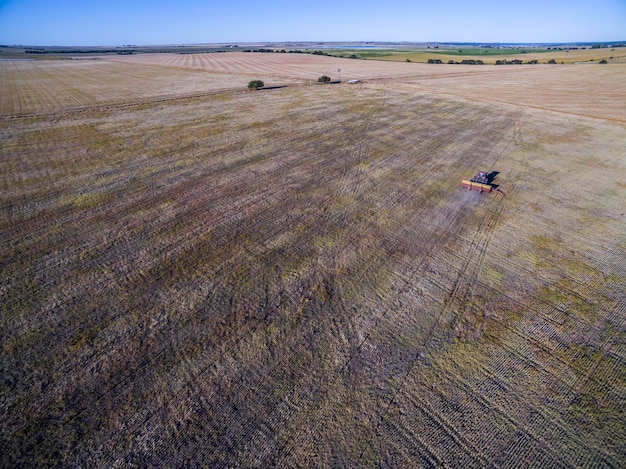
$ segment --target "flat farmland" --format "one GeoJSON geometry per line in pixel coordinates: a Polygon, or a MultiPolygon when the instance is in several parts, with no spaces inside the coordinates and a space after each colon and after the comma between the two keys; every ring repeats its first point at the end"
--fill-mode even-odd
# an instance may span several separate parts
{"type": "Polygon", "coordinates": [[[626,64],[612,64],[609,68],[599,64],[549,64],[501,66],[444,65],[343,59],[305,54],[232,53],[228,54],[201,54],[197,55],[149,54],[120,58],[125,62],[207,71],[211,73],[254,74],[267,79],[268,84],[283,84],[295,78],[305,83],[315,81],[322,75],[327,75],[334,80],[339,78],[339,69],[343,80],[354,79],[379,87],[386,84],[391,88],[406,87],[418,91],[427,91],[439,94],[456,94],[465,98],[486,100],[596,117],[626,121],[626,79],[626,64]]]}
{"type": "Polygon", "coordinates": [[[85,61],[1,62],[0,151],[0,223],[2,380],[0,384],[2,466],[165,467],[623,467],[626,461],[626,127],[622,65],[519,68],[440,66],[348,60],[290,54],[160,54],[85,61]],[[486,195],[461,189],[460,180],[479,170],[494,172],[498,191],[486,195]],[[310,81],[341,67],[343,78],[361,78],[364,84],[311,85],[310,81]],[[261,79],[274,89],[245,91],[249,79],[261,79]],[[553,89],[535,101],[530,90],[553,89]]]}
{"type": "Polygon", "coordinates": [[[546,64],[553,61],[559,64],[575,64],[599,62],[604,60],[612,64],[626,64],[626,48],[621,46],[609,48],[580,47],[571,49],[567,48],[537,49],[532,47],[526,49],[522,47],[514,48],[493,48],[487,49],[479,47],[469,47],[459,46],[459,48],[442,48],[437,50],[427,49],[409,51],[395,50],[389,55],[384,56],[385,52],[380,50],[373,52],[379,60],[399,61],[403,62],[407,60],[414,62],[426,63],[429,59],[440,60],[446,64],[450,59],[457,63],[464,59],[480,60],[487,64],[493,65],[498,61],[509,61],[517,59],[525,63],[536,61],[541,64],[546,64]]]}
{"type": "MultiPolygon", "coordinates": [[[[199,70],[180,69],[175,67],[136,63],[127,64],[104,59],[93,59],[42,61],[14,60],[2,61],[0,89],[0,115],[13,115],[55,113],[62,109],[76,110],[84,107],[137,104],[201,94],[208,94],[232,89],[245,90],[248,82],[256,77],[241,73],[230,73],[226,70],[209,73],[199,70]]],[[[287,78],[281,81],[282,86],[297,81],[287,78]]]]}

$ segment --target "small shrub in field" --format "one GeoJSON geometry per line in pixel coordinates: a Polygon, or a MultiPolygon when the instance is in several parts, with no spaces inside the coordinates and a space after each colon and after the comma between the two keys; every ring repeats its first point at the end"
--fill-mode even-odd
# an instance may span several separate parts
{"type": "Polygon", "coordinates": [[[331,82],[331,78],[325,75],[323,76],[321,76],[318,80],[319,83],[329,83],[331,82]]]}
{"type": "Polygon", "coordinates": [[[252,89],[257,90],[263,87],[264,86],[264,82],[260,80],[253,80],[248,83],[248,89],[252,89]]]}

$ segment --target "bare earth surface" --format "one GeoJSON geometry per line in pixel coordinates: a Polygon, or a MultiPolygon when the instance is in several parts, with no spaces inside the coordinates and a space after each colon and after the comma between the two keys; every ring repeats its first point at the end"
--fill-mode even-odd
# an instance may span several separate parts
{"type": "Polygon", "coordinates": [[[2,370],[0,393],[2,466],[133,467],[624,467],[626,453],[626,65],[445,66],[338,59],[311,55],[225,53],[189,55],[160,54],[91,60],[0,62],[0,274],[2,370]],[[487,195],[462,189],[459,181],[480,170],[494,173],[498,190],[487,195]],[[361,84],[315,85],[318,76],[339,77],[359,79],[361,84]],[[251,79],[262,79],[270,90],[246,91],[251,79]]]}

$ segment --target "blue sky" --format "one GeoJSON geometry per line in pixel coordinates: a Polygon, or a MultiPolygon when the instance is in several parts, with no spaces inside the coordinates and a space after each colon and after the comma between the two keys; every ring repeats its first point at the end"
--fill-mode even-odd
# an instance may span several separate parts
{"type": "Polygon", "coordinates": [[[138,45],[290,41],[411,41],[464,42],[513,42],[517,43],[552,42],[618,41],[626,40],[626,0],[474,0],[378,0],[292,1],[212,0],[145,1],[123,0],[0,0],[0,44],[43,45],[138,45]]]}

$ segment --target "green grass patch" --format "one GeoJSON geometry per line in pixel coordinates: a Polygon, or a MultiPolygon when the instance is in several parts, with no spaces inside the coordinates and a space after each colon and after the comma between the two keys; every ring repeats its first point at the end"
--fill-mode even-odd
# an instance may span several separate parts
{"type": "Polygon", "coordinates": [[[522,49],[498,48],[487,48],[465,47],[460,47],[455,49],[428,49],[429,53],[454,56],[489,56],[493,57],[498,56],[524,55],[528,53],[539,53],[550,52],[548,49],[536,49],[532,48],[522,49]]]}
{"type": "Polygon", "coordinates": [[[94,193],[90,193],[80,194],[74,197],[72,201],[72,205],[79,208],[94,208],[102,204],[107,201],[110,197],[109,193],[101,192],[96,192],[94,193]]]}

